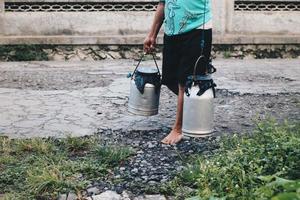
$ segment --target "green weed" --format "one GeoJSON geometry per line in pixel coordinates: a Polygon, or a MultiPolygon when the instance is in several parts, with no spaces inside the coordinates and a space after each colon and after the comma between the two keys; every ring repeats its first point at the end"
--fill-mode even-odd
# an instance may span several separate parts
{"type": "Polygon", "coordinates": [[[102,157],[94,146],[100,146],[100,141],[93,137],[83,138],[73,138],[69,137],[65,139],[25,139],[11,140],[7,138],[0,137],[0,194],[5,194],[4,199],[56,199],[59,194],[65,193],[72,191],[76,193],[80,196],[81,191],[93,180],[98,180],[105,179],[110,173],[112,168],[116,167],[121,161],[131,155],[127,148],[101,147],[102,157]],[[84,157],[82,153],[84,150],[84,157]]]}
{"type": "Polygon", "coordinates": [[[54,144],[50,141],[46,141],[43,139],[39,138],[35,138],[33,139],[28,139],[16,140],[15,143],[15,149],[16,153],[25,153],[23,152],[33,153],[46,154],[53,151],[54,149],[54,144]]]}
{"type": "MultiPolygon", "coordinates": [[[[198,195],[193,199],[265,199],[278,198],[285,195],[297,195],[300,199],[299,188],[300,170],[300,123],[291,124],[286,122],[280,125],[273,120],[257,123],[257,128],[252,135],[235,135],[231,137],[223,138],[219,141],[220,147],[216,153],[212,155],[202,156],[200,155],[196,161],[191,164],[168,185],[175,192],[180,188],[186,187],[193,188],[198,190],[198,195]],[[289,190],[281,185],[272,183],[271,179],[268,180],[261,178],[271,176],[275,180],[285,180],[289,183],[293,183],[295,190],[289,190]]],[[[191,196],[191,194],[185,196],[191,196]]]]}
{"type": "Polygon", "coordinates": [[[223,58],[227,59],[231,57],[231,52],[229,51],[224,51],[223,54],[223,58]]]}
{"type": "Polygon", "coordinates": [[[108,147],[102,146],[98,148],[97,148],[94,153],[97,159],[98,160],[103,163],[112,165],[117,164],[121,161],[130,156],[133,152],[134,151],[130,148],[124,147],[114,147],[112,146],[108,147]]]}
{"type": "Polygon", "coordinates": [[[52,198],[50,199],[53,199],[57,197],[59,193],[63,192],[67,192],[67,190],[72,190],[76,191],[84,188],[83,187],[83,186],[77,184],[76,177],[69,176],[67,175],[62,171],[61,170],[59,165],[51,165],[49,166],[45,166],[42,168],[38,166],[34,168],[27,171],[27,178],[26,182],[28,186],[29,191],[30,191],[36,196],[47,196],[52,198]]]}
{"type": "Polygon", "coordinates": [[[48,56],[47,55],[43,50],[46,46],[36,45],[2,45],[4,46],[0,46],[0,57],[1,57],[8,61],[39,61],[48,60],[48,56]]]}
{"type": "Polygon", "coordinates": [[[71,153],[77,152],[90,150],[93,145],[95,142],[96,141],[92,138],[81,138],[68,136],[65,140],[63,140],[64,145],[68,152],[73,152],[71,153]]]}

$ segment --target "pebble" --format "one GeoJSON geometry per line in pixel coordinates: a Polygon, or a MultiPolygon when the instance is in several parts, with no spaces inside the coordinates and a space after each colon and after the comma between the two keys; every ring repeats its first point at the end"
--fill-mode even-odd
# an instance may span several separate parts
{"type": "Polygon", "coordinates": [[[127,169],[124,167],[120,167],[120,171],[123,171],[127,169]]]}
{"type": "Polygon", "coordinates": [[[138,169],[136,168],[132,169],[131,172],[135,174],[136,173],[138,173],[138,169]]]}
{"type": "Polygon", "coordinates": [[[69,193],[67,199],[65,200],[77,200],[77,195],[73,193],[69,193]]]}
{"type": "Polygon", "coordinates": [[[154,181],[150,181],[147,183],[151,186],[153,186],[157,184],[158,183],[154,181]]]}
{"type": "Polygon", "coordinates": [[[130,196],[129,195],[126,191],[123,191],[122,194],[122,200],[131,200],[130,196]]]}
{"type": "Polygon", "coordinates": [[[87,191],[90,195],[96,195],[101,193],[100,189],[96,187],[90,187],[92,188],[88,188],[87,191]]]}
{"type": "Polygon", "coordinates": [[[102,193],[101,194],[92,196],[89,200],[122,200],[122,199],[121,195],[120,195],[113,191],[106,191],[102,193]]]}
{"type": "Polygon", "coordinates": [[[137,150],[137,154],[141,154],[145,152],[143,150],[139,150],[138,152],[137,150]]]}
{"type": "Polygon", "coordinates": [[[156,144],[152,142],[147,142],[147,144],[145,144],[149,147],[147,148],[152,148],[156,146],[156,144]]]}
{"type": "Polygon", "coordinates": [[[133,199],[136,200],[167,200],[164,196],[160,195],[147,195],[143,196],[139,196],[133,199]]]}
{"type": "Polygon", "coordinates": [[[66,200],[67,196],[67,194],[61,194],[60,196],[59,194],[58,200],[66,200]]]}

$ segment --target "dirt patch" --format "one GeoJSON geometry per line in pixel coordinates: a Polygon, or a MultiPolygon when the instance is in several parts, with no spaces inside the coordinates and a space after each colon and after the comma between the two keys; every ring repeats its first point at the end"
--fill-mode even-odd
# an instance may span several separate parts
{"type": "Polygon", "coordinates": [[[42,70],[44,71],[2,71],[0,75],[0,87],[5,88],[27,89],[38,90],[74,90],[86,88],[103,87],[108,86],[112,81],[111,76],[103,72],[97,72],[81,70],[73,71],[67,71],[61,70],[53,71],[42,70]]]}

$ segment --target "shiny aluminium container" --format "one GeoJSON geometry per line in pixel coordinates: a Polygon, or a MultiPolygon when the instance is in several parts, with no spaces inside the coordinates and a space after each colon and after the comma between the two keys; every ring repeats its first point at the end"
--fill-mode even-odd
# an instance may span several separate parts
{"type": "Polygon", "coordinates": [[[160,88],[157,92],[153,84],[146,83],[144,88],[144,92],[142,95],[140,92],[137,88],[134,80],[131,80],[130,87],[130,94],[128,107],[128,111],[133,114],[144,116],[150,116],[158,114],[160,92],[160,88]]]}
{"type": "Polygon", "coordinates": [[[184,95],[183,118],[183,125],[182,129],[183,135],[193,137],[205,137],[210,135],[214,131],[213,127],[213,123],[214,117],[213,118],[214,108],[213,102],[214,98],[214,93],[212,88],[210,88],[203,93],[202,95],[198,96],[197,94],[199,90],[199,86],[192,86],[190,89],[190,96],[184,95]]]}
{"type": "Polygon", "coordinates": [[[161,81],[160,76],[161,78],[160,72],[154,57],[153,58],[156,64],[156,68],[152,67],[139,67],[139,63],[134,72],[131,76],[130,87],[130,91],[128,107],[128,111],[133,114],[137,115],[146,116],[150,116],[158,114],[159,103],[160,95],[161,81]]]}

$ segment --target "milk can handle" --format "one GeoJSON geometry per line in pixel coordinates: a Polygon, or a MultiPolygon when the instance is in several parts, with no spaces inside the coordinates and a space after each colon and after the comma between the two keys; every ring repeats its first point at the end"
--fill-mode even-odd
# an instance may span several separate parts
{"type": "Polygon", "coordinates": [[[193,77],[193,81],[196,81],[196,71],[198,63],[201,59],[205,59],[205,57],[206,56],[203,55],[199,56],[194,66],[193,77]]]}
{"type": "Polygon", "coordinates": [[[196,71],[198,63],[201,59],[205,59],[204,53],[205,41],[205,26],[206,12],[207,0],[205,0],[204,5],[204,11],[203,16],[204,14],[203,21],[202,34],[201,45],[200,43],[201,47],[201,53],[196,62],[194,66],[193,77],[193,81],[196,81],[196,71]]]}
{"type": "MultiPolygon", "coordinates": [[[[131,77],[131,81],[133,79],[134,75],[136,72],[136,71],[140,64],[146,54],[147,53],[143,53],[141,57],[138,62],[137,66],[135,68],[133,73],[131,77]]],[[[156,60],[154,54],[151,54],[153,58],[155,64],[158,71],[159,76],[161,76],[159,68],[156,60]]]]}

